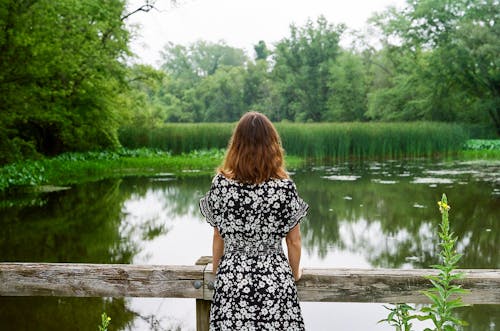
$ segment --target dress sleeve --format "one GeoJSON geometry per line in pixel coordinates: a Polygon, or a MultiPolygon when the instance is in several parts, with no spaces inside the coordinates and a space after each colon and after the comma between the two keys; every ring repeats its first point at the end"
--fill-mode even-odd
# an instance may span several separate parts
{"type": "Polygon", "coordinates": [[[308,208],[309,210],[309,205],[298,195],[295,184],[292,182],[290,187],[289,196],[289,205],[290,211],[289,218],[286,225],[286,234],[297,225],[307,214],[308,208]]]}
{"type": "Polygon", "coordinates": [[[213,179],[210,190],[200,199],[199,204],[200,211],[202,215],[206,218],[206,220],[211,226],[216,227],[218,226],[215,215],[214,210],[214,205],[218,198],[216,193],[217,189],[217,176],[213,179]]]}

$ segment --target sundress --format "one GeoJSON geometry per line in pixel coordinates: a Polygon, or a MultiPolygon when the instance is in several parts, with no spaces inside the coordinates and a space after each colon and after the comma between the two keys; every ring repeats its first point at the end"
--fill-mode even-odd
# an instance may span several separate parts
{"type": "Polygon", "coordinates": [[[224,242],[224,251],[219,264],[214,284],[214,295],[210,312],[210,331],[223,330],[305,330],[296,288],[291,269],[282,247],[282,240],[287,234],[307,213],[308,205],[298,196],[295,184],[291,179],[271,179],[259,184],[249,184],[241,183],[218,174],[213,179],[210,191],[200,199],[200,209],[209,224],[218,228],[224,242]]]}

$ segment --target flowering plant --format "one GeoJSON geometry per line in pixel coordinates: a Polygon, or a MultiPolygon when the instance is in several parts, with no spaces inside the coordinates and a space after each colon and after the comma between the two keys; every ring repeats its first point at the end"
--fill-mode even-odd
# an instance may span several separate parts
{"type": "Polygon", "coordinates": [[[467,325],[466,322],[452,316],[452,311],[457,308],[467,306],[463,302],[460,295],[467,292],[458,285],[453,284],[456,280],[463,279],[464,273],[453,273],[462,255],[458,253],[454,249],[457,239],[450,230],[449,225],[448,213],[451,208],[448,204],[447,197],[443,193],[441,201],[437,201],[442,217],[439,235],[441,240],[439,245],[441,246],[440,256],[442,264],[431,266],[438,270],[438,274],[427,276],[434,287],[422,292],[432,301],[431,305],[421,309],[424,315],[416,317],[420,320],[431,320],[436,328],[432,329],[427,328],[425,331],[449,331],[456,330],[457,326],[467,325]]]}
{"type": "Polygon", "coordinates": [[[100,331],[108,331],[108,329],[111,319],[104,311],[101,316],[101,325],[98,326],[99,330],[100,331]]]}

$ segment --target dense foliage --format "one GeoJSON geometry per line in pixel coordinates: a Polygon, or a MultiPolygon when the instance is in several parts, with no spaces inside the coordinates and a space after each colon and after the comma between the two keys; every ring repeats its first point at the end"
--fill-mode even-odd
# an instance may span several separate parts
{"type": "MultiPolygon", "coordinates": [[[[226,45],[197,42],[187,47],[169,44],[165,48],[162,67],[154,85],[135,85],[147,98],[145,103],[155,110],[153,122],[219,122],[236,121],[242,113],[251,109],[265,112],[273,121],[311,122],[332,121],[441,121],[469,124],[474,135],[485,136],[489,132],[478,128],[489,128],[491,133],[500,133],[500,72],[499,68],[500,38],[497,21],[500,13],[498,0],[463,0],[451,2],[444,0],[408,1],[404,10],[389,9],[371,18],[372,27],[378,31],[378,47],[371,47],[367,36],[352,36],[357,46],[349,49],[342,48],[339,43],[341,36],[346,34],[346,26],[329,24],[324,17],[308,21],[303,27],[291,26],[289,35],[276,44],[271,52],[263,40],[255,44],[255,59],[244,59],[237,50],[226,45]]],[[[143,105],[136,112],[143,116],[143,105]]]]}
{"type": "Polygon", "coordinates": [[[126,86],[124,81],[126,68],[121,60],[127,53],[128,32],[124,27],[121,17],[124,7],[124,0],[62,0],[58,1],[42,0],[17,1],[12,0],[1,0],[0,8],[0,163],[14,161],[23,156],[33,157],[38,154],[53,155],[66,151],[86,150],[119,146],[116,133],[120,122],[121,103],[120,94],[126,86]]]}
{"type": "Polygon", "coordinates": [[[275,122],[307,122],[436,121],[466,124],[473,137],[493,137],[500,133],[500,61],[499,0],[429,0],[409,1],[403,9],[389,8],[371,19],[372,30],[378,31],[377,37],[352,34],[353,48],[342,47],[339,40],[350,31],[343,24],[331,24],[322,16],[301,26],[291,25],[289,35],[270,47],[263,41],[256,41],[254,57],[222,42],[198,41],[188,45],[177,45],[165,40],[161,65],[157,68],[146,65],[134,65],[127,59],[129,32],[124,22],[131,13],[125,13],[125,0],[34,0],[24,1],[0,0],[0,164],[65,152],[116,148],[121,145],[116,132],[121,127],[148,131],[173,122],[234,122],[247,110],[256,110],[265,113],[275,122]]]}
{"type": "Polygon", "coordinates": [[[372,22],[382,30],[384,48],[378,55],[389,73],[381,85],[370,97],[369,113],[373,118],[388,119],[394,118],[411,120],[423,118],[444,121],[457,121],[474,123],[491,122],[500,134],[500,60],[498,56],[500,52],[500,29],[498,23],[500,16],[500,2],[496,0],[459,0],[453,1],[433,0],[407,1],[407,7],[401,11],[390,10],[375,17],[372,22]]]}

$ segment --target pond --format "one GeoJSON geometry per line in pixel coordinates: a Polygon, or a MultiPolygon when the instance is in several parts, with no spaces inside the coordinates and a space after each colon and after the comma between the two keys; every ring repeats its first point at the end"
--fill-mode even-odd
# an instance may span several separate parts
{"type": "MultiPolygon", "coordinates": [[[[302,222],[303,244],[302,267],[427,268],[437,262],[437,234],[440,217],[436,203],[445,192],[452,207],[450,213],[451,227],[459,239],[457,249],[462,253],[461,268],[500,268],[499,248],[500,236],[500,161],[442,162],[421,160],[376,162],[357,164],[347,163],[298,169],[292,175],[300,194],[310,205],[308,217],[302,222]]],[[[192,265],[201,256],[210,255],[212,230],[199,213],[197,200],[209,189],[211,177],[204,175],[181,178],[166,173],[146,178],[123,178],[76,185],[64,190],[34,195],[10,196],[0,201],[0,261],[165,264],[192,265]]],[[[50,297],[22,298],[0,297],[0,330],[52,330],[96,330],[103,310],[112,317],[112,330],[195,330],[195,302],[191,299],[133,298],[118,299],[104,298],[68,298],[50,297]]],[[[394,330],[386,324],[376,324],[388,314],[381,304],[351,303],[317,303],[303,302],[302,306],[307,330],[394,330]]],[[[500,330],[500,305],[479,305],[461,310],[460,316],[471,324],[473,331],[500,330]]],[[[418,331],[426,325],[416,322],[418,331]]]]}

